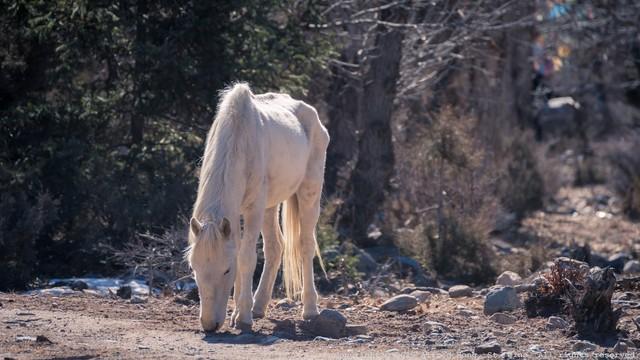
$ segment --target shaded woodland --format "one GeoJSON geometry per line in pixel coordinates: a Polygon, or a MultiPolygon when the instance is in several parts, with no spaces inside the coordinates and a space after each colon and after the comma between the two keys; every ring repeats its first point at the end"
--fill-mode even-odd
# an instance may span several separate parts
{"type": "MultiPolygon", "coordinates": [[[[491,239],[499,237],[515,243],[537,241],[520,230],[520,221],[533,211],[556,206],[554,196],[561,187],[603,184],[617,192],[624,215],[637,222],[640,213],[640,4],[633,1],[578,0],[556,1],[294,1],[256,0],[175,3],[167,1],[14,1],[0,4],[0,282],[0,289],[22,289],[49,277],[89,273],[121,273],[128,267],[157,261],[155,269],[178,272],[187,223],[197,186],[197,173],[205,135],[215,114],[218,91],[234,81],[248,81],[255,92],[282,91],[316,106],[331,135],[326,171],[324,210],[318,232],[322,248],[338,280],[362,274],[362,252],[386,255],[398,254],[417,263],[398,267],[417,276],[486,283],[509,266],[496,255],[491,239]]],[[[522,261],[520,272],[534,272],[544,260],[532,256],[522,261]]]]}

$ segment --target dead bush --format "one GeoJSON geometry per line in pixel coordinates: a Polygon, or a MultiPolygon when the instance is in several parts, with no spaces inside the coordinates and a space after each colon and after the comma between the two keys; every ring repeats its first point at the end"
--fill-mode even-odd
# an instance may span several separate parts
{"type": "Polygon", "coordinates": [[[398,149],[398,176],[394,180],[397,190],[390,198],[390,207],[395,217],[387,220],[393,228],[404,226],[404,230],[396,232],[395,243],[405,252],[417,257],[432,270],[441,276],[477,283],[492,281],[495,273],[493,252],[488,236],[493,227],[497,206],[495,195],[495,166],[490,153],[483,144],[478,131],[476,118],[467,114],[458,114],[450,108],[445,108],[435,116],[430,124],[414,123],[405,145],[398,149]]]}
{"type": "Polygon", "coordinates": [[[611,153],[609,157],[612,167],[613,173],[611,174],[610,181],[613,187],[621,199],[622,209],[629,217],[635,220],[640,220],[640,214],[640,136],[637,134],[635,138],[621,142],[611,153]]]}
{"type": "Polygon", "coordinates": [[[517,218],[521,218],[529,212],[541,208],[543,204],[545,193],[544,181],[538,168],[536,158],[530,144],[532,143],[523,136],[515,139],[508,148],[507,153],[507,158],[503,175],[498,183],[498,192],[501,204],[508,210],[516,214],[517,218]]]}

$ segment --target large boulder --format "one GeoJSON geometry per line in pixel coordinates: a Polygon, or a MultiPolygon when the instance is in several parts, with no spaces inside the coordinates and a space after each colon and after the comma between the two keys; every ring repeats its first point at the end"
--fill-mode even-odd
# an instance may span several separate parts
{"type": "Polygon", "coordinates": [[[515,288],[508,286],[494,286],[489,291],[485,297],[484,308],[484,313],[487,315],[491,315],[498,312],[509,311],[515,310],[521,306],[521,303],[515,288]]]}

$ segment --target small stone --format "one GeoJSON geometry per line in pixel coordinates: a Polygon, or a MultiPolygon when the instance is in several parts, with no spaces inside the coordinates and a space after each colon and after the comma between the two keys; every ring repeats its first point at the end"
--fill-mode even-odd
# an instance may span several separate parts
{"type": "Polygon", "coordinates": [[[549,317],[545,326],[547,330],[556,330],[561,329],[559,330],[565,329],[569,326],[568,322],[562,318],[557,316],[553,316],[549,317]]]}
{"type": "Polygon", "coordinates": [[[74,280],[69,285],[71,289],[77,291],[81,291],[89,288],[88,284],[86,282],[79,280],[74,280]]]}
{"type": "Polygon", "coordinates": [[[624,266],[623,272],[626,274],[631,273],[640,273],[640,261],[636,260],[629,260],[624,266]]]}
{"type": "Polygon", "coordinates": [[[530,346],[529,346],[528,350],[533,353],[535,353],[540,354],[545,352],[545,349],[541,346],[538,344],[534,344],[530,346]]]}
{"type": "Polygon", "coordinates": [[[476,315],[474,311],[467,309],[460,309],[459,311],[458,309],[458,314],[464,317],[468,317],[466,318],[472,317],[476,315]]]}
{"type": "Polygon", "coordinates": [[[517,293],[522,293],[526,292],[531,291],[534,289],[535,289],[535,285],[531,284],[518,284],[520,285],[516,285],[515,288],[517,293]]]}
{"type": "Polygon", "coordinates": [[[46,343],[50,344],[53,342],[46,337],[47,336],[42,335],[38,335],[35,341],[38,343],[46,343]]]}
{"type": "Polygon", "coordinates": [[[296,305],[296,303],[292,300],[288,298],[284,298],[276,302],[275,307],[281,309],[290,309],[295,307],[296,305]]]}
{"type": "Polygon", "coordinates": [[[384,302],[380,307],[381,310],[386,311],[404,311],[412,309],[418,305],[418,300],[414,296],[402,294],[391,298],[384,302]]]}
{"type": "Polygon", "coordinates": [[[348,324],[350,325],[346,325],[345,329],[347,336],[358,336],[365,335],[368,333],[368,329],[366,325],[362,324],[348,324]]]}
{"type": "Polygon", "coordinates": [[[626,342],[622,340],[618,340],[614,347],[613,346],[613,351],[616,353],[624,353],[628,351],[629,347],[629,346],[626,342]]]}
{"type": "Polygon", "coordinates": [[[490,318],[491,320],[497,323],[505,325],[509,325],[514,323],[518,320],[514,316],[507,314],[498,312],[500,313],[498,313],[493,314],[490,318]]]}
{"type": "Polygon", "coordinates": [[[519,274],[516,273],[511,271],[505,271],[499,276],[498,277],[496,281],[496,285],[511,286],[516,286],[521,284],[522,283],[522,279],[519,274]]]}
{"type": "Polygon", "coordinates": [[[140,295],[135,295],[131,297],[130,302],[132,304],[139,304],[146,303],[148,299],[146,297],[138,296],[140,295]]]}
{"type": "Polygon", "coordinates": [[[577,341],[573,343],[572,350],[575,352],[592,352],[596,350],[597,350],[597,345],[587,341],[577,341]]]}
{"type": "Polygon", "coordinates": [[[308,321],[309,330],[316,335],[324,337],[334,338],[338,338],[342,337],[345,331],[347,320],[341,313],[336,310],[328,309],[324,309],[319,315],[313,319],[308,321]]]}
{"type": "Polygon", "coordinates": [[[132,289],[130,286],[126,285],[125,286],[121,286],[116,292],[116,295],[121,298],[126,299],[130,299],[132,295],[132,289]]]}
{"type": "Polygon", "coordinates": [[[467,297],[472,296],[473,292],[473,289],[466,285],[457,285],[451,287],[448,292],[450,297],[452,298],[467,297]]]}
{"type": "Polygon", "coordinates": [[[20,336],[16,336],[16,342],[25,342],[27,341],[32,342],[30,341],[34,342],[36,341],[36,337],[30,336],[24,336],[18,335],[20,336]]]}
{"type": "Polygon", "coordinates": [[[314,339],[314,341],[323,341],[327,342],[333,341],[337,340],[332,338],[321,336],[316,336],[314,339]]]}
{"type": "Polygon", "coordinates": [[[476,354],[480,355],[481,354],[500,354],[502,349],[500,345],[496,342],[495,341],[491,341],[491,342],[484,343],[480,345],[476,346],[474,350],[476,354]]]}
{"type": "Polygon", "coordinates": [[[438,322],[432,321],[428,321],[423,324],[423,329],[425,333],[440,332],[438,333],[450,332],[450,331],[449,327],[444,324],[438,322]]]}
{"type": "Polygon", "coordinates": [[[415,297],[419,303],[424,303],[428,301],[431,298],[432,294],[430,291],[416,290],[412,292],[408,295],[415,297]]]}
{"type": "Polygon", "coordinates": [[[487,315],[491,315],[497,312],[508,311],[514,310],[520,307],[521,303],[516,291],[514,287],[499,287],[492,287],[485,297],[484,308],[484,313],[487,315]]]}

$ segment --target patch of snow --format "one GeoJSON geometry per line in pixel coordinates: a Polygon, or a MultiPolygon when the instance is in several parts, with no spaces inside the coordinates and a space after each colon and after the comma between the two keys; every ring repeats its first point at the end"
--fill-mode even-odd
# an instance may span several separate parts
{"type": "Polygon", "coordinates": [[[127,281],[115,278],[99,278],[87,277],[77,278],[72,278],[51,279],[48,284],[52,286],[56,284],[65,284],[65,285],[42,289],[37,289],[26,292],[28,294],[46,295],[57,296],[63,296],[77,293],[66,285],[78,281],[86,283],[88,287],[85,292],[101,296],[106,296],[110,294],[115,294],[120,287],[125,286],[130,286],[132,291],[132,295],[145,296],[149,296],[149,287],[145,281],[136,279],[127,281]]]}

